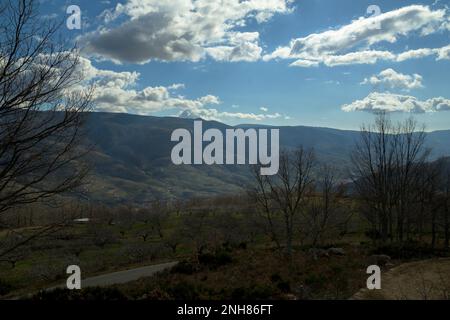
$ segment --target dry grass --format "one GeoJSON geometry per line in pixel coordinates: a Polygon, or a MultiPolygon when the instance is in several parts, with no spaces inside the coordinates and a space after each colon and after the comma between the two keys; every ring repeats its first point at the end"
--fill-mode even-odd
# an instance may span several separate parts
{"type": "Polygon", "coordinates": [[[437,300],[450,298],[450,258],[433,259],[402,264],[390,270],[386,274],[382,274],[381,283],[382,289],[378,290],[370,291],[366,289],[360,291],[352,298],[357,299],[361,299],[401,300],[437,300]]]}
{"type": "Polygon", "coordinates": [[[247,250],[240,250],[233,252],[233,262],[213,270],[203,267],[193,274],[165,273],[158,276],[119,286],[119,289],[132,299],[139,299],[145,296],[152,299],[165,298],[185,298],[169,295],[173,288],[181,284],[195,290],[195,298],[202,299],[341,299],[347,299],[365,283],[366,275],[365,271],[366,265],[365,258],[356,248],[346,247],[346,256],[337,256],[325,257],[315,260],[302,251],[296,251],[290,263],[274,250],[267,249],[247,250]]]}

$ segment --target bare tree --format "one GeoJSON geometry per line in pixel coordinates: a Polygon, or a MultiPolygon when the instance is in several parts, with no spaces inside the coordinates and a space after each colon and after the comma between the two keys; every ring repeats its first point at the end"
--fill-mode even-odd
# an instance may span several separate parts
{"type": "Polygon", "coordinates": [[[424,146],[426,134],[423,128],[417,128],[417,123],[411,118],[394,126],[385,112],[376,116],[375,125],[363,126],[361,130],[361,138],[352,155],[353,167],[353,180],[356,191],[366,206],[366,211],[370,214],[374,229],[380,234],[382,241],[393,240],[403,241],[405,235],[410,232],[412,218],[410,214],[417,195],[419,191],[420,183],[418,183],[417,175],[424,167],[430,153],[424,146]]]}
{"type": "Polygon", "coordinates": [[[444,188],[444,198],[445,196],[443,215],[444,239],[444,242],[445,248],[449,249],[450,241],[450,170],[447,169],[445,172],[444,181],[445,181],[444,188]]]}
{"type": "Polygon", "coordinates": [[[324,165],[320,171],[320,177],[317,184],[316,193],[305,213],[305,222],[302,226],[304,236],[311,238],[311,244],[314,248],[317,244],[321,244],[326,235],[333,235],[344,233],[351,215],[350,213],[344,211],[340,202],[345,190],[343,186],[338,184],[334,173],[335,169],[328,165],[324,165]]]}
{"type": "Polygon", "coordinates": [[[283,151],[280,155],[280,167],[278,173],[273,176],[263,176],[259,174],[259,168],[255,167],[254,174],[256,182],[256,186],[251,193],[261,211],[265,216],[267,220],[271,237],[277,244],[280,248],[280,240],[282,237],[278,234],[277,219],[281,215],[284,233],[283,237],[285,242],[284,244],[286,255],[290,258],[292,254],[292,249],[296,219],[305,208],[307,201],[313,190],[313,185],[312,170],[314,163],[314,154],[312,150],[306,150],[302,147],[293,152],[283,151]]]}
{"type": "MultiPolygon", "coordinates": [[[[450,238],[450,173],[449,158],[442,158],[437,161],[436,162],[435,166],[439,172],[439,183],[436,202],[439,207],[436,211],[440,211],[433,217],[437,220],[439,220],[439,226],[442,231],[444,240],[444,248],[447,249],[449,248],[450,238]]],[[[434,241],[436,236],[436,220],[432,228],[434,232],[432,232],[434,241]]]]}
{"type": "Polygon", "coordinates": [[[78,148],[82,135],[80,129],[84,119],[85,111],[89,110],[92,90],[82,90],[83,75],[79,67],[79,56],[75,47],[70,47],[59,40],[59,24],[46,23],[39,16],[35,1],[29,0],[11,1],[5,0],[0,2],[0,188],[0,215],[12,208],[46,199],[55,195],[70,191],[80,185],[87,172],[87,167],[78,159],[88,151],[78,148]]]}
{"type": "Polygon", "coordinates": [[[166,235],[163,240],[164,245],[170,249],[173,255],[175,255],[178,247],[183,243],[183,239],[180,228],[176,228],[170,235],[166,235]]]}
{"type": "Polygon", "coordinates": [[[207,248],[209,244],[211,244],[211,239],[208,226],[210,223],[210,214],[211,216],[210,208],[193,208],[195,209],[190,209],[188,214],[182,216],[182,229],[180,233],[184,238],[189,240],[192,244],[194,248],[194,254],[197,259],[207,248]]]}

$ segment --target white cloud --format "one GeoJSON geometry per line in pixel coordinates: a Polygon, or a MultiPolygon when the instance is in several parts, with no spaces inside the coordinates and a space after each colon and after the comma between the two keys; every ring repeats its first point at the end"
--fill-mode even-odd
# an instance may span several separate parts
{"type": "Polygon", "coordinates": [[[415,59],[422,58],[430,56],[435,56],[437,61],[438,60],[449,60],[450,58],[450,45],[440,48],[423,48],[412,50],[407,51],[399,54],[397,56],[396,61],[400,62],[411,59],[415,59]]]}
{"type": "Polygon", "coordinates": [[[390,68],[380,72],[378,75],[374,75],[369,78],[365,78],[361,84],[370,84],[376,87],[383,87],[387,89],[398,89],[409,90],[414,89],[423,88],[422,82],[423,78],[418,74],[408,75],[396,72],[396,71],[390,68]]]}
{"type": "Polygon", "coordinates": [[[331,67],[344,65],[363,64],[375,64],[379,60],[391,60],[395,59],[395,55],[387,51],[374,51],[368,50],[366,51],[362,51],[354,52],[342,55],[337,55],[325,56],[323,59],[323,63],[328,66],[331,67]]]}
{"type": "Polygon", "coordinates": [[[308,53],[311,55],[330,55],[345,52],[358,46],[370,46],[383,41],[394,43],[401,36],[406,36],[414,31],[422,31],[426,28],[433,31],[437,30],[440,25],[444,20],[445,16],[445,10],[432,10],[428,7],[419,5],[412,5],[384,13],[375,17],[365,18],[360,18],[336,30],[330,30],[317,34],[313,34],[292,41],[292,54],[303,53],[308,53]]]}
{"type": "Polygon", "coordinates": [[[450,111],[450,100],[442,97],[432,98],[425,101],[422,101],[413,96],[403,95],[388,93],[383,93],[373,92],[363,99],[355,101],[353,103],[342,106],[342,110],[346,112],[358,111],[375,112],[379,111],[394,112],[424,113],[429,112],[446,111],[450,111]]]}
{"type": "Polygon", "coordinates": [[[281,117],[279,113],[269,114],[265,113],[261,114],[238,112],[223,112],[211,107],[212,106],[221,104],[219,97],[210,94],[194,99],[190,99],[180,96],[175,96],[173,92],[186,86],[180,83],[176,83],[166,87],[164,86],[146,87],[140,90],[136,89],[140,74],[136,72],[117,72],[109,70],[104,70],[94,67],[89,59],[81,57],[78,73],[83,75],[85,82],[78,87],[71,88],[71,92],[76,92],[80,87],[90,83],[95,83],[95,89],[93,93],[94,111],[115,112],[128,113],[144,115],[148,115],[157,112],[171,110],[178,110],[179,116],[192,117],[190,116],[200,117],[206,120],[221,120],[230,118],[248,120],[260,121],[270,119],[275,119],[281,117]]]}
{"type": "MultiPolygon", "coordinates": [[[[330,55],[314,57],[308,57],[309,61],[304,58],[298,59],[289,65],[293,67],[316,67],[322,63],[329,67],[352,65],[359,64],[374,64],[380,61],[402,62],[411,59],[417,59],[429,56],[434,56],[436,60],[450,60],[450,45],[440,48],[425,48],[410,50],[397,54],[387,51],[370,50],[358,51],[340,55],[330,55]]],[[[287,59],[294,57],[283,56],[286,51],[280,49],[274,52],[270,57],[264,55],[263,59],[267,61],[275,57],[287,59]]]]}
{"type": "Polygon", "coordinates": [[[406,60],[413,59],[423,58],[434,54],[434,50],[429,48],[422,48],[420,49],[410,50],[399,54],[397,57],[397,61],[401,62],[406,60]]]}
{"type": "Polygon", "coordinates": [[[177,84],[173,84],[168,87],[169,90],[176,90],[183,89],[185,88],[185,84],[179,83],[175,83],[177,84]]]}
{"type": "Polygon", "coordinates": [[[371,49],[374,45],[385,43],[395,43],[399,38],[413,35],[424,36],[442,30],[442,26],[449,24],[445,9],[433,10],[426,6],[418,5],[411,5],[373,17],[367,18],[362,17],[342,27],[320,33],[311,34],[305,37],[292,40],[289,46],[279,47],[271,53],[263,56],[264,61],[275,59],[296,59],[290,65],[296,67],[314,67],[322,63],[329,67],[358,64],[376,64],[379,60],[394,61],[403,61],[409,59],[435,55],[437,60],[449,59],[449,46],[441,48],[432,49],[426,48],[411,50],[398,54],[385,50],[371,49]]]}
{"type": "Polygon", "coordinates": [[[268,112],[270,110],[266,107],[261,107],[260,110],[264,112],[268,112]]]}
{"type": "Polygon", "coordinates": [[[254,61],[260,58],[262,50],[259,44],[259,33],[236,31],[252,20],[262,24],[277,14],[286,14],[292,12],[291,4],[292,0],[225,0],[221,1],[201,0],[173,0],[169,1],[151,0],[129,0],[124,4],[118,4],[114,9],[105,11],[101,16],[108,22],[117,22],[119,17],[125,17],[125,22],[112,27],[104,27],[94,32],[81,36],[79,40],[84,46],[85,53],[118,62],[145,63],[153,59],[168,61],[197,61],[207,56],[220,61],[254,61]]]}
{"type": "Polygon", "coordinates": [[[270,114],[241,113],[239,112],[229,112],[219,111],[216,109],[200,109],[196,110],[185,110],[179,113],[179,117],[190,118],[201,118],[207,120],[218,120],[230,118],[233,119],[249,120],[256,121],[260,121],[280,118],[282,115],[278,113],[270,114]]]}
{"type": "Polygon", "coordinates": [[[290,64],[290,66],[299,67],[315,67],[319,65],[319,63],[318,61],[306,60],[300,59],[290,64]]]}
{"type": "Polygon", "coordinates": [[[219,46],[215,47],[205,48],[206,53],[215,60],[220,61],[227,61],[236,62],[243,61],[250,62],[259,60],[261,56],[262,49],[257,43],[245,42],[241,44],[236,46],[219,46]]]}
{"type": "Polygon", "coordinates": [[[450,45],[446,46],[439,49],[435,49],[435,53],[437,54],[437,60],[450,60],[450,45]]]}

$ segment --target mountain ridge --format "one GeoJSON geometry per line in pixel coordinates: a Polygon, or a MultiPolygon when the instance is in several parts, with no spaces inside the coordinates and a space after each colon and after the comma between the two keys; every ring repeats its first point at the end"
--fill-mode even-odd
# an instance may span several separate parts
{"type": "MultiPolygon", "coordinates": [[[[88,193],[90,200],[105,203],[143,203],[157,199],[189,198],[196,196],[207,196],[230,193],[244,192],[252,182],[249,166],[227,165],[186,165],[176,166],[172,164],[170,159],[171,149],[176,143],[169,140],[174,129],[184,128],[192,132],[195,119],[172,117],[143,116],[130,114],[95,112],[89,115],[86,124],[87,143],[94,146],[89,160],[92,164],[92,171],[88,179],[88,193]]],[[[320,163],[329,163],[336,167],[337,176],[345,178],[350,159],[350,154],[359,137],[358,131],[321,127],[299,126],[272,126],[248,124],[233,126],[216,121],[203,120],[203,129],[216,128],[222,131],[231,128],[280,128],[280,148],[295,148],[301,145],[314,149],[320,163]]],[[[434,147],[433,159],[450,154],[450,129],[427,133],[427,146],[434,147]]]]}

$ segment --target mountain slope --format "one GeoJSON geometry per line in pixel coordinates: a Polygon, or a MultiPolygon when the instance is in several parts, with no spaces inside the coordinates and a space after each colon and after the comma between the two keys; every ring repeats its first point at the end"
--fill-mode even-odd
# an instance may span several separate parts
{"type": "MultiPolygon", "coordinates": [[[[192,132],[194,120],[181,118],[140,116],[125,114],[91,113],[87,123],[88,143],[94,146],[94,150],[89,157],[93,168],[89,180],[88,193],[91,200],[107,203],[142,203],[158,198],[168,199],[178,197],[206,196],[217,194],[243,192],[252,181],[249,167],[233,165],[212,166],[202,165],[173,165],[170,158],[172,147],[176,144],[169,140],[174,129],[185,128],[192,132]]],[[[345,179],[351,151],[359,136],[358,131],[349,131],[326,128],[295,126],[295,127],[280,127],[280,148],[294,148],[301,145],[313,148],[319,161],[335,166],[340,177],[345,179]]],[[[434,147],[434,156],[450,155],[450,131],[439,131],[428,134],[428,146],[434,147]]],[[[203,121],[203,130],[216,127],[222,131],[231,127],[221,123],[212,121],[203,121]]],[[[265,126],[252,126],[256,128],[268,128],[265,126]]],[[[249,128],[247,124],[241,128],[249,128]]]]}

